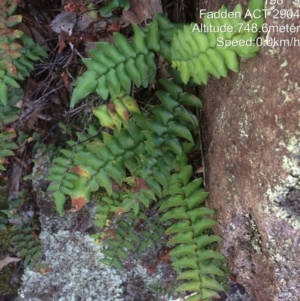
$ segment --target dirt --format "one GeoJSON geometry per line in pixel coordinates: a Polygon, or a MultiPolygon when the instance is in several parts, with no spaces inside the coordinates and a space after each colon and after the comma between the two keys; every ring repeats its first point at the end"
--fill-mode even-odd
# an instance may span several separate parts
{"type": "MultiPolygon", "coordinates": [[[[203,87],[200,94],[205,107],[201,118],[204,153],[206,187],[211,192],[208,205],[216,210],[215,217],[220,224],[214,229],[223,239],[221,250],[228,260],[229,265],[238,282],[245,286],[253,299],[257,301],[273,301],[277,300],[292,301],[300,300],[300,285],[298,280],[300,275],[299,200],[299,182],[300,135],[299,126],[300,99],[299,76],[300,65],[299,56],[299,45],[293,47],[283,46],[263,46],[256,58],[240,61],[240,73],[230,72],[228,77],[219,80],[211,79],[207,86],[203,87]]],[[[238,1],[199,1],[198,7],[213,11],[226,3],[231,9],[238,1]]],[[[300,25],[300,19],[292,20],[277,20],[272,16],[268,16],[265,22],[269,25],[300,25]]],[[[270,33],[269,37],[279,40],[295,38],[300,39],[300,33],[270,33]]],[[[292,8],[292,4],[287,1],[282,6],[267,7],[274,15],[274,9],[285,9],[292,8]]],[[[248,1],[240,1],[244,6],[248,1]]],[[[266,38],[266,32],[261,37],[266,38]]]]}

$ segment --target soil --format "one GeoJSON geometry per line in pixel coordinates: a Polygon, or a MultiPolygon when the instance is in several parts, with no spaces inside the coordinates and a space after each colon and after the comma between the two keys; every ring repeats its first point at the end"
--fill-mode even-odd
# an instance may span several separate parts
{"type": "MultiPolygon", "coordinates": [[[[299,215],[299,141],[300,133],[299,129],[300,91],[298,86],[300,65],[299,56],[300,43],[293,46],[263,46],[256,58],[240,61],[240,73],[229,73],[228,77],[219,80],[213,79],[202,89],[200,94],[205,106],[201,118],[205,168],[205,187],[211,192],[208,205],[215,209],[215,217],[219,224],[214,230],[223,238],[221,250],[228,260],[229,266],[237,281],[245,286],[254,300],[260,301],[291,300],[300,301],[300,286],[298,281],[300,274],[299,215]]],[[[274,7],[267,7],[272,14],[266,18],[266,25],[300,25],[300,20],[274,19],[274,9],[291,9],[293,4],[285,3],[274,7]]],[[[199,1],[198,8],[215,11],[224,3],[231,9],[238,1],[199,1]]],[[[269,33],[269,37],[278,40],[300,38],[300,33],[285,33],[269,33]]],[[[245,5],[248,1],[239,1],[245,5]]],[[[266,38],[266,32],[261,37],[266,38]]]]}

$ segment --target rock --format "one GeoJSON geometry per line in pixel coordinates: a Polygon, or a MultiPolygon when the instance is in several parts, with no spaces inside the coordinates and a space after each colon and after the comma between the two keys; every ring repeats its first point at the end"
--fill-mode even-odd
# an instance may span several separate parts
{"type": "MultiPolygon", "coordinates": [[[[275,41],[298,39],[299,44],[290,47],[271,45],[262,47],[257,58],[241,61],[239,74],[230,72],[228,77],[220,80],[211,79],[201,93],[205,108],[202,114],[202,131],[204,150],[206,188],[211,192],[208,205],[216,210],[215,217],[220,224],[214,229],[223,239],[221,250],[227,258],[231,269],[238,281],[245,286],[255,301],[299,301],[300,291],[300,224],[299,220],[300,192],[300,136],[299,123],[300,99],[299,76],[300,66],[299,55],[300,37],[299,33],[276,33],[269,32],[268,37],[275,41]]],[[[268,8],[272,15],[267,16],[266,25],[290,25],[300,20],[274,19],[274,9],[292,9],[291,4],[285,3],[268,8]]],[[[223,1],[200,1],[199,7],[210,11],[219,9],[223,1]]],[[[231,9],[237,1],[228,1],[231,9]]],[[[248,1],[241,1],[245,6],[248,1]]],[[[268,34],[262,34],[263,38],[268,34]]]]}

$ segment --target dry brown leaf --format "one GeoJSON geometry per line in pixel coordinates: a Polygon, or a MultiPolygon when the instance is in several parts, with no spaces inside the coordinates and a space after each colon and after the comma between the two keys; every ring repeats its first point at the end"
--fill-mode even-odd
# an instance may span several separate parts
{"type": "Polygon", "coordinates": [[[103,231],[104,235],[103,238],[108,239],[115,239],[116,237],[117,230],[115,229],[107,229],[103,231]]]}
{"type": "Polygon", "coordinates": [[[68,0],[71,2],[69,3],[68,4],[64,6],[64,10],[68,12],[75,13],[79,13],[81,10],[80,6],[73,1],[75,0],[68,0]]]}
{"type": "Polygon", "coordinates": [[[135,13],[129,10],[127,11],[123,10],[123,15],[126,21],[126,25],[125,26],[132,23],[139,24],[143,23],[141,21],[135,13]]]}
{"type": "Polygon", "coordinates": [[[61,54],[63,50],[66,46],[65,41],[68,36],[69,38],[69,33],[65,31],[61,30],[59,37],[59,47],[58,54],[61,54]]]}
{"type": "MultiPolygon", "coordinates": [[[[142,1],[138,0],[130,0],[130,10],[135,16],[138,22],[137,24],[141,24],[145,19],[145,15],[143,11],[143,5],[142,1]]],[[[132,23],[137,23],[135,22],[129,22],[132,23]]],[[[124,11],[123,9],[123,13],[124,15],[124,11]]]]}
{"type": "Polygon", "coordinates": [[[17,262],[21,260],[21,258],[17,258],[9,257],[9,256],[7,257],[1,261],[0,262],[0,270],[2,270],[2,268],[12,262],[17,262]]]}
{"type": "Polygon", "coordinates": [[[122,26],[120,24],[114,23],[110,25],[109,25],[107,29],[108,34],[109,33],[114,32],[119,32],[122,26]]]}

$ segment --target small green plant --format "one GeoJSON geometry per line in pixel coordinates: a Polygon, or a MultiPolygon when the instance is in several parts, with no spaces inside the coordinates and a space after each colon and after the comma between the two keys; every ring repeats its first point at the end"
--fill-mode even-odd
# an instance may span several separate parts
{"type": "Polygon", "coordinates": [[[9,92],[9,100],[7,105],[5,107],[0,101],[0,171],[5,171],[4,165],[8,163],[7,157],[14,156],[14,150],[18,148],[17,144],[12,141],[17,135],[14,129],[9,128],[8,124],[14,121],[18,118],[19,108],[13,106],[19,101],[22,94],[22,90],[14,88],[9,92]]]}

